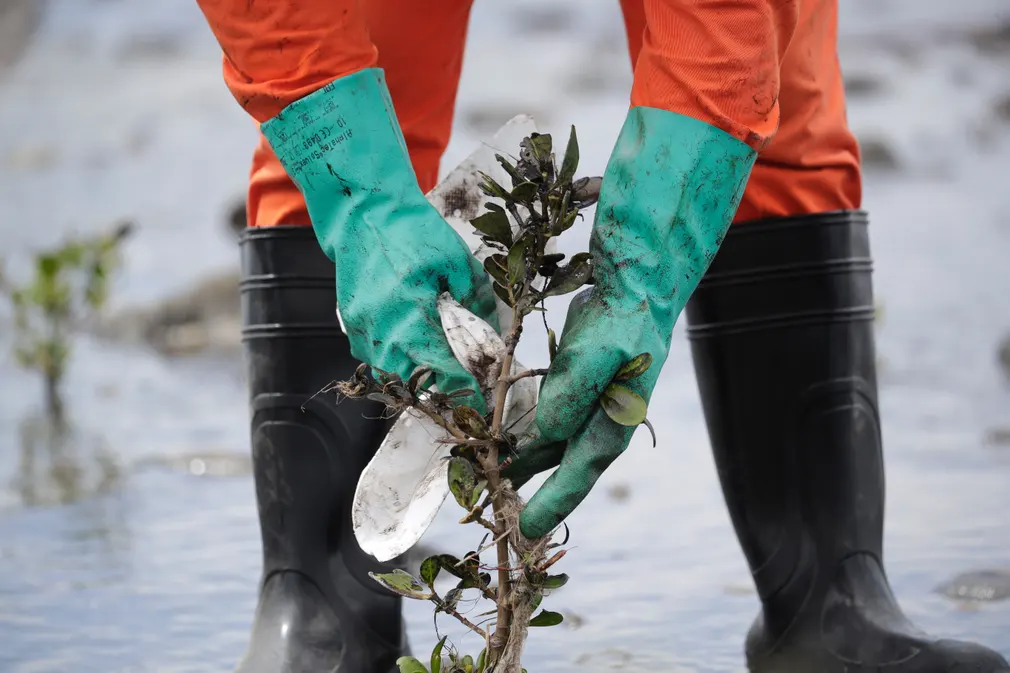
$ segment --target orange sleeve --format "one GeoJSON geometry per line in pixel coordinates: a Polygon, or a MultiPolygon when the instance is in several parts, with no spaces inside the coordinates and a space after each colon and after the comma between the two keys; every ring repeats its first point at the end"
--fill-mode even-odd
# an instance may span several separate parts
{"type": "Polygon", "coordinates": [[[197,0],[224,53],[224,78],[232,94],[247,112],[261,123],[271,118],[292,102],[311,93],[337,78],[376,65],[377,52],[369,37],[361,0],[197,0]]]}
{"type": "Polygon", "coordinates": [[[661,108],[698,119],[727,132],[758,151],[775,135],[779,122],[778,98],[781,62],[795,30],[799,13],[798,0],[644,0],[647,28],[636,66],[631,105],[661,108]]]}

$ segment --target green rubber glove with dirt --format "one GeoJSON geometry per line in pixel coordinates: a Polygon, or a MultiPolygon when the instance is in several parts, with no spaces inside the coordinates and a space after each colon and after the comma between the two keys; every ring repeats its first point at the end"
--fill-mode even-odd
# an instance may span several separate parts
{"type": "Polygon", "coordinates": [[[675,322],[715,255],[738,206],[757,153],[731,135],[695,119],[653,108],[635,107],[630,110],[609,161],[603,181],[590,243],[596,285],[572,299],[557,353],[542,384],[535,423],[516,449],[518,454],[506,474],[520,484],[536,473],[559,466],[528,502],[520,518],[521,533],[530,539],[548,534],[581,503],[606,468],[626,449],[636,428],[614,423],[597,400],[622,366],[643,352],[652,355],[652,364],[641,376],[622,382],[648,402],[667,356],[675,322]]]}
{"type": "Polygon", "coordinates": [[[335,262],[337,303],[354,358],[405,378],[420,364],[433,368],[435,386],[444,393],[467,388],[475,393],[459,400],[484,412],[486,404],[474,379],[454,357],[444,336],[436,308],[437,297],[445,290],[472,312],[497,327],[494,296],[487,275],[466,244],[425,197],[419,188],[381,69],[371,68],[343,77],[291,105],[262,125],[262,130],[285,169],[304,196],[314,231],[325,254],[335,262]]]}

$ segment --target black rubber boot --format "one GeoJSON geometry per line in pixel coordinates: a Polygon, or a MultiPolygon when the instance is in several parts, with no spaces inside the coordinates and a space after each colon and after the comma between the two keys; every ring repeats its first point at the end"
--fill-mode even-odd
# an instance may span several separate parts
{"type": "Polygon", "coordinates": [[[856,673],[887,670],[895,673],[990,672],[1010,670],[1002,656],[979,645],[933,638],[916,629],[898,607],[883,569],[884,477],[877,398],[870,253],[865,212],[838,212],[741,224],[733,228],[688,307],[694,361],[709,432],[726,501],[764,608],[746,638],[747,663],[753,672],[856,673]]]}
{"type": "Polygon", "coordinates": [[[366,402],[335,404],[332,395],[311,396],[331,381],[349,377],[356,367],[335,315],[334,266],[321,251],[310,226],[252,228],[241,237],[243,333],[251,401],[253,462],[264,558],[259,600],[250,643],[238,670],[242,673],[388,673],[406,648],[399,598],[392,596],[367,576],[367,571],[389,571],[359,549],[351,530],[350,505],[358,477],[384,436],[389,424],[375,420],[382,410],[366,402]]]}

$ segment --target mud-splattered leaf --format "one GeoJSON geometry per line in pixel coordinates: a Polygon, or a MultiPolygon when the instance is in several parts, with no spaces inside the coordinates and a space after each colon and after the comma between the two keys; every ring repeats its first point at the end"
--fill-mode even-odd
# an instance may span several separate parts
{"type": "Polygon", "coordinates": [[[619,381],[625,381],[636,378],[648,370],[653,361],[652,354],[645,352],[636,356],[623,365],[616,373],[614,380],[619,381]]]}
{"type": "Polygon", "coordinates": [[[455,610],[462,596],[463,590],[457,587],[447,592],[444,598],[444,603],[448,609],[455,610]]]}
{"type": "Polygon", "coordinates": [[[536,158],[541,161],[547,159],[550,155],[552,151],[552,136],[549,134],[544,134],[532,133],[529,138],[529,143],[536,154],[536,158]]]}
{"type": "Polygon", "coordinates": [[[368,573],[370,577],[391,591],[405,597],[420,600],[428,600],[434,595],[425,589],[417,579],[400,569],[395,569],[393,572],[381,574],[370,572],[368,573]]]}
{"type": "Polygon", "coordinates": [[[495,158],[502,167],[509,175],[512,180],[513,187],[518,184],[524,181],[523,177],[518,172],[515,165],[508,161],[505,157],[500,154],[496,154],[495,158]]]}
{"type": "Polygon", "coordinates": [[[383,403],[387,406],[394,406],[397,404],[397,400],[393,396],[378,392],[368,393],[367,398],[370,400],[383,403]]]}
{"type": "Polygon", "coordinates": [[[483,265],[486,271],[492,278],[503,286],[508,285],[507,256],[499,254],[495,254],[488,257],[484,260],[483,265]]]}
{"type": "Polygon", "coordinates": [[[430,656],[430,665],[431,673],[440,673],[442,661],[441,654],[448,636],[443,636],[434,647],[430,656]]]}
{"type": "Polygon", "coordinates": [[[421,580],[429,586],[432,586],[441,569],[441,566],[437,557],[435,555],[424,559],[420,567],[421,580]]]}
{"type": "Polygon", "coordinates": [[[579,160],[579,147],[577,139],[575,127],[572,125],[569,138],[561,168],[557,178],[558,182],[563,184],[571,180],[574,176],[578,166],[579,160]]]}
{"type": "Polygon", "coordinates": [[[572,189],[572,202],[580,209],[593,205],[599,198],[600,192],[602,185],[602,177],[583,177],[573,182],[572,189]]]}
{"type": "Polygon", "coordinates": [[[516,201],[525,204],[531,203],[538,193],[538,185],[532,182],[523,182],[516,186],[511,193],[511,197],[516,201]]]}
{"type": "Polygon", "coordinates": [[[578,253],[572,257],[568,264],[559,268],[551,277],[544,291],[544,296],[554,296],[567,294],[581,288],[591,276],[592,272],[591,255],[587,253],[578,253]]]}
{"type": "Polygon", "coordinates": [[[486,422],[479,412],[472,408],[467,406],[462,405],[453,408],[453,422],[470,437],[478,439],[486,439],[490,438],[490,432],[486,422]]]}
{"type": "MultiPolygon", "coordinates": [[[[428,673],[428,671],[420,661],[414,657],[410,656],[404,656],[397,659],[396,663],[400,673],[428,673]]],[[[431,673],[438,673],[436,670],[431,673]]]]}
{"type": "Polygon", "coordinates": [[[407,389],[415,394],[418,389],[423,389],[428,380],[431,376],[433,372],[432,368],[427,366],[422,365],[414,369],[409,378],[407,384],[407,389]]]}
{"type": "Polygon", "coordinates": [[[609,417],[615,422],[621,425],[632,427],[639,425],[645,420],[647,412],[647,404],[641,396],[623,385],[612,383],[606,387],[600,398],[601,405],[609,417]]]}
{"type": "Polygon", "coordinates": [[[549,356],[551,363],[556,358],[558,348],[556,334],[553,329],[548,329],[548,344],[549,356]]]}
{"type": "Polygon", "coordinates": [[[470,221],[471,225],[478,231],[484,234],[493,240],[501,243],[506,246],[510,246],[513,241],[511,225],[507,215],[502,210],[489,210],[489,211],[477,217],[470,221]]]}
{"type": "Polygon", "coordinates": [[[557,575],[548,576],[543,583],[543,589],[556,589],[562,587],[568,582],[569,578],[567,574],[562,573],[557,575]]]}
{"type": "Polygon", "coordinates": [[[553,626],[562,623],[564,617],[560,613],[544,610],[543,610],[532,618],[528,624],[532,627],[544,627],[553,626]]]}
{"type": "Polygon", "coordinates": [[[512,203],[512,198],[508,190],[498,183],[489,175],[483,172],[479,172],[482,178],[482,182],[480,188],[485,194],[491,197],[504,199],[508,203],[512,203]]]}
{"type": "Polygon", "coordinates": [[[449,459],[448,472],[448,481],[450,490],[459,505],[469,511],[473,490],[476,484],[476,476],[472,465],[467,459],[454,457],[449,459]]]}

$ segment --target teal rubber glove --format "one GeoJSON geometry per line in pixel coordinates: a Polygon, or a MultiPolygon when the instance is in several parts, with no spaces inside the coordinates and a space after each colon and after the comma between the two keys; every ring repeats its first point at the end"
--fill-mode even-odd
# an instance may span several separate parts
{"type": "Polygon", "coordinates": [[[651,353],[654,363],[643,375],[624,383],[648,401],[667,356],[675,322],[716,254],[737,209],[757,153],[736,138],[699,120],[654,108],[631,108],[605,171],[590,243],[596,285],[572,299],[556,357],[543,381],[533,431],[519,443],[518,456],[506,474],[521,483],[534,473],[561,464],[529,501],[520,517],[520,531],[530,539],[548,534],[582,502],[604,470],[627,448],[635,429],[614,423],[597,403],[598,397],[622,365],[642,352],[651,353]]]}
{"type": "Polygon", "coordinates": [[[352,356],[372,366],[408,377],[416,366],[425,365],[433,368],[434,382],[442,393],[471,388],[476,394],[459,400],[485,413],[486,406],[475,380],[454,357],[444,336],[436,307],[437,295],[446,290],[465,307],[497,327],[494,296],[486,274],[465,243],[421,193],[381,70],[373,67],[341,78],[289,106],[260,127],[275,153],[304,196],[315,233],[324,252],[336,263],[336,301],[349,339],[352,356]]]}

